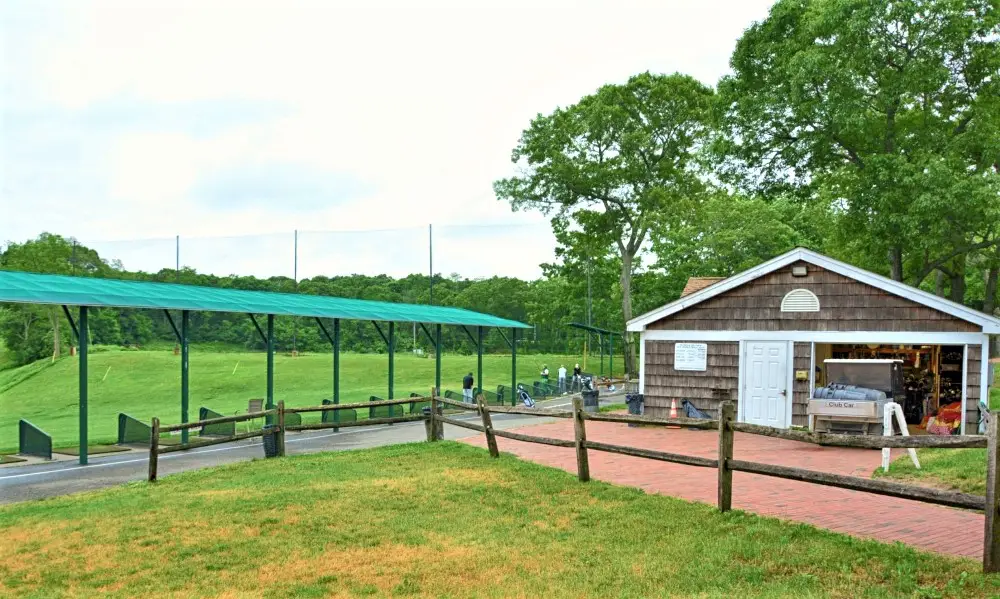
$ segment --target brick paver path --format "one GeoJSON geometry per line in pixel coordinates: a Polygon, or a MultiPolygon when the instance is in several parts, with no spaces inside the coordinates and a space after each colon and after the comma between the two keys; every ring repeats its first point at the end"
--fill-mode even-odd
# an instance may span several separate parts
{"type": "MultiPolygon", "coordinates": [[[[872,494],[758,475],[736,472],[734,476],[733,508],[804,523],[846,534],[889,542],[898,541],[931,552],[981,559],[984,530],[984,514],[872,494]]],[[[593,478],[693,501],[716,504],[718,471],[589,450],[590,473],[593,478]]],[[[881,463],[880,450],[821,447],[809,444],[738,433],[735,438],[735,455],[737,459],[805,468],[832,473],[868,477],[881,463]]],[[[680,429],[629,428],[623,423],[587,422],[587,436],[589,440],[713,458],[717,457],[717,432],[680,429]]],[[[500,450],[533,461],[576,473],[575,450],[497,438],[500,450]]],[[[573,439],[573,427],[570,419],[557,422],[520,428],[521,433],[565,439],[573,439]]],[[[463,439],[468,443],[485,447],[483,435],[463,439]]]]}

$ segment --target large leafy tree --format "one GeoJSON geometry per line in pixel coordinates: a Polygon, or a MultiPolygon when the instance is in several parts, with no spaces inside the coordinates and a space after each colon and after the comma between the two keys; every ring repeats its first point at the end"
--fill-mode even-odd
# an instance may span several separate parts
{"type": "Polygon", "coordinates": [[[791,190],[803,198],[824,203],[841,213],[840,223],[855,241],[844,245],[852,260],[888,273],[896,280],[919,284],[937,269],[952,275],[952,298],[962,300],[965,257],[980,250],[991,250],[999,241],[996,216],[1000,157],[1000,8],[995,0],[778,0],[765,20],[750,27],[739,41],[730,63],[735,73],[720,83],[727,174],[746,189],[771,193],[778,189],[791,190]]]}
{"type": "MultiPolygon", "coordinates": [[[[0,268],[50,274],[73,274],[79,276],[90,276],[105,275],[112,270],[93,249],[77,244],[74,240],[43,232],[38,238],[22,243],[9,243],[0,255],[0,268]]],[[[39,340],[43,337],[50,337],[53,360],[60,357],[64,333],[61,327],[62,313],[56,305],[43,307],[22,305],[9,307],[4,314],[3,330],[8,347],[21,349],[20,360],[25,361],[38,358],[44,346],[39,340]],[[37,325],[47,320],[48,328],[43,331],[37,325]]]]}
{"type": "Polygon", "coordinates": [[[689,276],[730,276],[753,267],[773,257],[800,246],[823,250],[826,229],[830,226],[831,215],[817,205],[805,204],[788,197],[780,197],[769,201],[716,191],[708,196],[688,219],[666,230],[653,230],[652,247],[657,258],[656,269],[664,272],[673,296],[677,298],[689,276]]]}
{"type": "MultiPolygon", "coordinates": [[[[621,262],[620,281],[624,320],[632,318],[631,284],[637,256],[646,242],[654,220],[665,222],[663,215],[677,210],[701,186],[691,162],[705,134],[714,91],[689,76],[644,73],[630,78],[625,84],[607,85],[573,105],[535,118],[523,133],[511,156],[520,171],[514,176],[493,183],[498,198],[511,203],[513,209],[535,209],[554,216],[568,227],[577,231],[594,246],[615,249],[621,262]]],[[[629,342],[630,352],[626,354],[626,369],[634,372],[634,349],[629,342]]]]}

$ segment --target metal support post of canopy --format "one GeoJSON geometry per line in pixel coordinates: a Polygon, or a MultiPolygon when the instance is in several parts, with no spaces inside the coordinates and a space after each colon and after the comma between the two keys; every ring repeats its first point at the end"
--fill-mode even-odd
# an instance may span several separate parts
{"type": "Polygon", "coordinates": [[[80,306],[78,322],[79,358],[79,465],[87,465],[88,461],[88,346],[89,342],[88,325],[88,306],[80,306]]]}
{"type": "Polygon", "coordinates": [[[511,390],[511,405],[516,405],[517,401],[517,372],[516,368],[517,354],[517,329],[512,327],[511,332],[512,369],[511,390]]]}
{"type": "Polygon", "coordinates": [[[390,400],[394,399],[394,364],[395,342],[395,327],[394,322],[390,321],[388,325],[388,341],[387,345],[388,351],[388,399],[390,400]]]}
{"type": "Polygon", "coordinates": [[[479,326],[477,332],[477,385],[481,391],[485,389],[485,386],[483,380],[483,345],[484,331],[482,326],[479,326]]]}
{"type": "MultiPolygon", "coordinates": [[[[266,402],[267,410],[272,410],[275,408],[274,399],[274,314],[267,314],[267,349],[266,402]]],[[[266,419],[267,424],[273,424],[273,416],[269,415],[266,419]]]]}

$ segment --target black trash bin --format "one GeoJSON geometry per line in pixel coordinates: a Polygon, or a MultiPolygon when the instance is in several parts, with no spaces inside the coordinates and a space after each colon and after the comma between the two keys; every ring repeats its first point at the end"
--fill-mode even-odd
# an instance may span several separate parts
{"type": "MultiPolygon", "coordinates": [[[[634,415],[641,415],[643,410],[644,400],[643,394],[637,393],[626,394],[626,402],[629,414],[634,415]]],[[[639,425],[630,422],[629,427],[635,427],[639,425]]]]}
{"type": "Polygon", "coordinates": [[[277,425],[265,425],[262,429],[263,434],[262,438],[265,458],[271,458],[278,457],[277,425]]]}
{"type": "Polygon", "coordinates": [[[583,410],[586,412],[599,412],[599,391],[595,389],[590,390],[586,389],[582,391],[583,405],[583,410]]]}

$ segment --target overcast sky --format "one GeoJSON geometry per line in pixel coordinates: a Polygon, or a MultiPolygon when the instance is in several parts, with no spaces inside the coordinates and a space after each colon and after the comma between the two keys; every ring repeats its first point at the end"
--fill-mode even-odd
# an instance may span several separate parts
{"type": "Polygon", "coordinates": [[[0,2],[0,240],[22,241],[48,231],[78,238],[131,269],[156,270],[174,265],[174,235],[181,235],[181,263],[217,274],[293,275],[293,231],[383,231],[375,233],[301,233],[299,276],[427,272],[427,223],[435,224],[435,271],[476,277],[497,274],[529,278],[539,275],[538,263],[552,259],[553,240],[544,216],[516,213],[492,195],[491,182],[511,173],[510,152],[533,116],[573,102],[607,82],[622,82],[637,71],[684,72],[712,85],[725,73],[736,39],[752,21],[765,17],[770,0],[662,0],[657,2],[437,1],[129,1],[110,2],[7,0],[0,2]]]}

